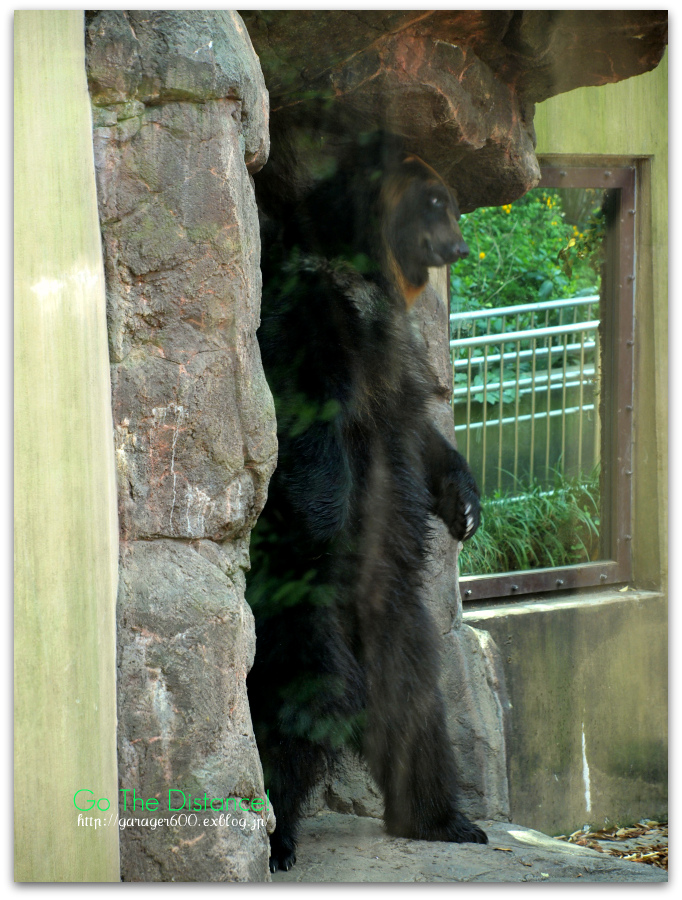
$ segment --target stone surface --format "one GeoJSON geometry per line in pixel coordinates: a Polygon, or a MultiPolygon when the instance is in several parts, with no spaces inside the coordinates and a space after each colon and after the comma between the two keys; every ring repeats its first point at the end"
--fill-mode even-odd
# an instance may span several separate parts
{"type": "Polygon", "coordinates": [[[413,841],[387,836],[379,820],[325,812],[303,822],[296,865],[287,873],[277,872],[272,881],[280,883],[312,882],[321,883],[373,882],[394,883],[435,883],[458,882],[499,883],[529,882],[582,884],[586,882],[637,883],[659,883],[668,881],[667,871],[652,866],[627,861],[593,850],[553,839],[539,832],[513,824],[485,821],[481,822],[490,839],[489,845],[413,841]]]}
{"type": "Polygon", "coordinates": [[[614,83],[651,70],[660,62],[667,45],[667,10],[527,10],[514,13],[502,41],[503,51],[493,43],[481,47],[481,56],[501,78],[523,96],[535,103],[576,88],[614,83]]]}
{"type": "MultiPolygon", "coordinates": [[[[433,419],[440,431],[452,444],[456,445],[453,416],[450,401],[452,394],[452,367],[450,359],[448,339],[449,331],[449,313],[442,296],[447,297],[447,269],[430,271],[430,282],[415,303],[412,314],[423,337],[430,363],[437,380],[440,395],[433,405],[433,419]]],[[[458,579],[458,543],[452,539],[444,523],[433,516],[431,523],[433,529],[429,564],[426,571],[424,597],[441,634],[446,635],[461,619],[462,607],[458,579]]]]}
{"type": "MultiPolygon", "coordinates": [[[[168,789],[187,789],[193,796],[258,798],[264,795],[263,777],[248,710],[245,680],[253,659],[255,637],[251,612],[244,600],[244,570],[248,565],[248,535],[264,503],[276,456],[274,406],[262,370],[256,336],[260,306],[259,231],[251,171],[263,165],[268,150],[267,97],[259,64],[239,16],[232,12],[102,11],[88,15],[86,47],[94,124],[95,159],[106,278],[121,545],[118,632],[119,786],[166,803],[168,789]]],[[[254,881],[269,879],[267,830],[275,826],[271,810],[267,818],[250,811],[244,827],[231,828],[184,824],[153,829],[145,825],[121,831],[123,880],[254,881]]]]}
{"type": "MultiPolygon", "coordinates": [[[[505,742],[508,701],[498,651],[489,634],[462,625],[462,606],[458,574],[458,546],[442,523],[434,518],[430,560],[425,583],[425,599],[443,637],[441,688],[444,696],[460,785],[462,809],[472,817],[509,818],[509,803],[505,742]]],[[[449,311],[442,297],[447,297],[447,269],[430,272],[430,283],[415,304],[413,312],[423,336],[431,364],[441,390],[441,397],[434,410],[434,420],[446,438],[456,445],[451,404],[453,374],[449,350],[449,311]]]]}
{"type": "Polygon", "coordinates": [[[199,102],[210,100],[231,100],[235,105],[231,113],[239,125],[243,155],[249,171],[257,171],[267,160],[269,148],[268,120],[269,105],[260,65],[240,16],[235,11],[171,10],[137,11],[108,10],[88,13],[86,39],[89,87],[93,103],[99,107],[122,104],[127,106],[141,103],[148,106],[172,101],[199,102]]]}
{"type": "MultiPolygon", "coordinates": [[[[195,797],[256,799],[264,797],[262,772],[251,724],[244,682],[255,652],[255,633],[252,613],[243,598],[243,560],[226,553],[212,542],[157,541],[135,541],[122,545],[118,609],[119,762],[122,788],[136,789],[138,796],[159,798],[159,815],[169,816],[168,790],[181,790],[195,797]]],[[[258,815],[250,811],[248,827],[204,827],[204,813],[196,825],[183,823],[159,828],[131,827],[122,832],[122,870],[127,881],[156,881],[263,880],[267,869],[268,849],[266,828],[275,822],[257,824],[258,815]],[[197,843],[201,852],[189,855],[177,849],[197,843]]],[[[132,810],[129,793],[121,817],[138,817],[142,813],[132,810]]]]}
{"type": "Polygon", "coordinates": [[[325,786],[324,799],[328,808],[339,813],[349,813],[359,816],[381,818],[384,810],[384,804],[382,795],[363,761],[357,759],[347,750],[342,759],[340,768],[325,786]]]}
{"type": "Polygon", "coordinates": [[[334,143],[349,134],[381,127],[405,136],[412,151],[422,156],[454,187],[464,212],[480,205],[498,205],[516,199],[536,183],[539,173],[534,154],[533,103],[578,86],[618,81],[653,68],[661,58],[667,39],[666,11],[501,11],[270,10],[244,12],[245,21],[262,64],[272,103],[272,146],[277,146],[280,130],[294,129],[299,166],[294,178],[302,185],[306,177],[300,170],[309,151],[334,153],[334,143]]]}
{"type": "Polygon", "coordinates": [[[459,783],[462,809],[471,818],[508,819],[510,815],[507,751],[508,726],[510,707],[498,648],[489,633],[463,624],[444,635],[442,688],[446,703],[448,726],[454,747],[459,783]]]}
{"type": "Polygon", "coordinates": [[[182,538],[209,537],[219,541],[250,529],[262,507],[275,452],[272,404],[262,370],[255,334],[259,315],[260,287],[258,223],[252,189],[239,144],[239,127],[233,116],[236,100],[209,100],[203,103],[173,101],[153,106],[96,109],[95,147],[108,292],[109,332],[119,475],[121,531],[126,539],[163,535],[182,538]]]}

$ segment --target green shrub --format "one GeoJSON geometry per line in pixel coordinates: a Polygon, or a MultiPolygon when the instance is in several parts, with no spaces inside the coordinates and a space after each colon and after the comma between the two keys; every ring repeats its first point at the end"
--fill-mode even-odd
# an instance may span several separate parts
{"type": "Polygon", "coordinates": [[[481,525],[472,539],[465,543],[460,556],[461,575],[479,575],[538,568],[563,566],[596,560],[600,555],[599,526],[600,519],[599,474],[596,469],[588,479],[568,479],[556,471],[554,487],[549,491],[538,483],[518,484],[513,493],[496,492],[483,501],[481,525]]]}
{"type": "Polygon", "coordinates": [[[588,190],[573,193],[569,197],[562,191],[539,188],[529,192],[517,202],[499,207],[484,207],[462,216],[460,226],[471,251],[469,257],[451,267],[451,312],[516,305],[575,296],[591,292],[598,281],[599,251],[602,234],[601,217],[601,192],[588,190]]]}

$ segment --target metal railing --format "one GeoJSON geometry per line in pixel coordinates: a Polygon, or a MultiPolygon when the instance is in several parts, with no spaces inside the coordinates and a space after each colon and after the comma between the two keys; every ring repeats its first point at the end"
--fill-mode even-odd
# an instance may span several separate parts
{"type": "Polygon", "coordinates": [[[451,314],[450,347],[454,378],[453,402],[458,443],[474,468],[482,488],[515,486],[520,478],[552,480],[552,471],[579,472],[598,463],[600,444],[598,406],[599,354],[599,295],[591,296],[451,314]]]}

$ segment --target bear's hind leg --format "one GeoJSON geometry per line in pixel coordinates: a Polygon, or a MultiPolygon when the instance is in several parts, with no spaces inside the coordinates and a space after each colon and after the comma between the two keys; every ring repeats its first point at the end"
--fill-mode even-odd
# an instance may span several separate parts
{"type": "Polygon", "coordinates": [[[263,767],[265,782],[277,821],[276,828],[270,839],[271,847],[270,869],[288,871],[296,862],[296,839],[302,808],[314,789],[335,763],[341,746],[351,741],[362,720],[363,681],[360,669],[345,644],[333,608],[326,606],[315,607],[301,604],[257,627],[259,649],[247,682],[255,732],[263,767]]]}
{"type": "Polygon", "coordinates": [[[394,792],[386,801],[388,831],[404,830],[406,835],[417,839],[458,842],[487,843],[487,835],[458,809],[458,793],[453,752],[447,731],[443,701],[436,686],[430,704],[424,696],[421,716],[413,708],[412,717],[408,716],[402,726],[405,735],[404,756],[391,762],[399,769],[404,766],[406,770],[391,784],[394,792]]]}
{"type": "Polygon", "coordinates": [[[277,822],[275,831],[270,837],[270,870],[273,874],[279,869],[287,871],[295,864],[298,827],[303,805],[324,775],[329,762],[323,748],[305,740],[290,739],[281,741],[272,754],[261,751],[267,780],[266,785],[275,813],[277,822]]]}
{"type": "Polygon", "coordinates": [[[370,768],[384,795],[386,829],[394,835],[414,839],[459,842],[487,843],[487,835],[458,809],[454,756],[447,731],[444,706],[438,685],[439,671],[438,636],[430,616],[418,602],[406,602],[403,595],[401,604],[374,623],[376,630],[367,659],[368,673],[368,710],[365,752],[370,768]]]}

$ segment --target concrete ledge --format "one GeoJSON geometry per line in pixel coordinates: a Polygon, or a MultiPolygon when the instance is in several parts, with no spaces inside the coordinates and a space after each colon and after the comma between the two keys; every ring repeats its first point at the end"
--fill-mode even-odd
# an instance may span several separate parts
{"type": "Polygon", "coordinates": [[[529,613],[552,612],[559,610],[594,608],[627,601],[643,602],[664,599],[660,592],[636,590],[628,587],[626,591],[610,588],[561,593],[550,597],[546,594],[525,597],[522,602],[516,599],[482,602],[478,604],[464,604],[463,620],[476,628],[476,622],[507,616],[525,615],[529,613]]]}
{"type": "Polygon", "coordinates": [[[501,652],[511,707],[508,749],[511,819],[549,834],[569,833],[585,825],[629,824],[644,816],[661,819],[667,815],[667,597],[661,593],[629,590],[590,591],[549,599],[545,597],[464,609],[464,622],[489,632],[501,652]]]}

